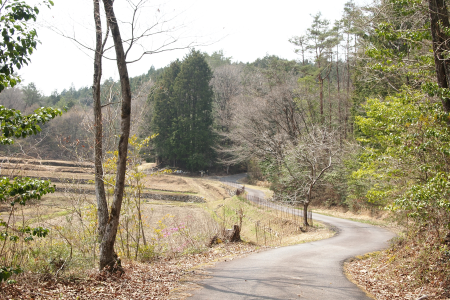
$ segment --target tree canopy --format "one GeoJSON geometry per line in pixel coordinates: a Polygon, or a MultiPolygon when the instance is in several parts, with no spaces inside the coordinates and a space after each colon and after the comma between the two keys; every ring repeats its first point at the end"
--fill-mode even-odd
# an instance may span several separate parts
{"type": "Polygon", "coordinates": [[[155,92],[149,100],[155,105],[152,120],[153,132],[159,134],[155,139],[157,155],[163,160],[172,162],[193,171],[209,166],[213,157],[212,148],[213,142],[212,125],[213,121],[212,112],[213,93],[209,83],[212,77],[212,73],[203,54],[198,51],[192,50],[181,63],[177,61],[173,62],[160,79],[155,92]]]}
{"type": "MultiPolygon", "coordinates": [[[[2,26],[1,32],[2,38],[0,42],[0,92],[7,87],[12,87],[21,81],[15,72],[20,69],[30,61],[30,56],[36,48],[38,42],[36,29],[30,26],[29,22],[36,21],[39,10],[37,5],[31,6],[20,0],[0,0],[0,22],[2,26]]],[[[53,5],[52,0],[43,0],[42,4],[49,6],[53,5]]]]}

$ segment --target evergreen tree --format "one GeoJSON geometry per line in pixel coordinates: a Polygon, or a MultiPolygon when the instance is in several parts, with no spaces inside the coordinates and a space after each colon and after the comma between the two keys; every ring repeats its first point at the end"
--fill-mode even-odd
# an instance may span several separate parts
{"type": "Polygon", "coordinates": [[[223,50],[213,52],[210,56],[208,53],[204,53],[205,58],[208,64],[212,70],[225,65],[230,65],[232,57],[226,57],[223,52],[223,50]]]}
{"type": "Polygon", "coordinates": [[[209,84],[212,77],[212,73],[204,55],[198,51],[192,50],[182,63],[178,61],[172,63],[159,80],[159,84],[151,99],[154,109],[151,122],[153,132],[159,134],[154,140],[155,150],[160,161],[164,161],[177,166],[185,167],[192,171],[197,171],[207,166],[213,158],[211,146],[213,142],[212,125],[213,121],[212,112],[213,91],[209,84]]]}
{"type": "Polygon", "coordinates": [[[181,68],[181,62],[178,60],[172,62],[159,79],[156,89],[149,99],[153,106],[153,113],[151,121],[152,133],[158,133],[158,136],[153,140],[156,152],[159,158],[158,161],[162,159],[175,162],[176,156],[176,152],[173,143],[174,142],[173,127],[177,120],[177,116],[176,105],[170,101],[174,100],[173,92],[174,82],[181,68]]]}
{"type": "Polygon", "coordinates": [[[173,129],[173,141],[172,145],[177,153],[177,160],[193,172],[207,166],[212,158],[211,151],[211,147],[213,142],[212,125],[213,121],[212,114],[212,109],[213,91],[209,84],[212,77],[212,72],[207,63],[203,54],[198,51],[193,50],[185,59],[182,64],[180,72],[176,78],[173,90],[174,96],[173,102],[176,106],[178,117],[173,129]]]}
{"type": "Polygon", "coordinates": [[[40,101],[42,96],[38,90],[36,86],[32,81],[31,83],[30,83],[26,86],[22,88],[23,93],[25,97],[24,98],[25,104],[26,102],[26,107],[29,107],[36,103],[39,104],[40,101]]]}

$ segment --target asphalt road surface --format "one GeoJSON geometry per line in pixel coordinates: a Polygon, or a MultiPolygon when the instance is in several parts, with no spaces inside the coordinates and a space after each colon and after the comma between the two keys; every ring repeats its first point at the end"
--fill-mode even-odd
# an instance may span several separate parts
{"type": "MultiPolygon", "coordinates": [[[[366,224],[320,215],[314,213],[312,218],[334,227],[338,232],[334,237],[319,241],[269,250],[231,261],[218,263],[211,271],[212,278],[201,281],[200,284],[203,288],[193,292],[191,299],[225,300],[232,299],[304,299],[331,300],[370,299],[365,293],[347,279],[343,273],[343,262],[348,258],[385,248],[394,234],[386,230],[366,224]]],[[[247,192],[254,195],[260,195],[260,191],[252,190],[246,187],[247,192]]],[[[229,181],[239,179],[242,175],[235,177],[227,177],[229,181]]]]}

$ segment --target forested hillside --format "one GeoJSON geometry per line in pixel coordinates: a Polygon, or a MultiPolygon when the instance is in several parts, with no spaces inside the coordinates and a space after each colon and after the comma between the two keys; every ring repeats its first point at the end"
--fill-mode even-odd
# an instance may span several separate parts
{"type": "MultiPolygon", "coordinates": [[[[248,171],[250,183],[266,182],[273,192],[273,200],[303,207],[305,228],[309,227],[307,213],[310,205],[337,206],[354,211],[368,210],[375,214],[381,211],[390,211],[393,217],[405,229],[392,249],[379,257],[394,278],[394,268],[409,278],[408,289],[417,289],[426,285],[440,300],[450,296],[450,128],[449,53],[450,27],[448,2],[441,0],[380,0],[365,6],[358,6],[352,1],[346,2],[341,19],[331,22],[318,13],[311,16],[310,27],[289,39],[289,45],[299,56],[294,62],[272,54],[247,63],[237,62],[220,51],[205,53],[195,50],[159,70],[149,66],[148,73],[131,79],[131,133],[142,139],[154,136],[150,143],[140,148],[139,159],[198,174],[200,170],[224,174],[248,171]]],[[[4,156],[20,155],[33,157],[93,162],[94,137],[93,97],[91,87],[64,89],[60,94],[56,89],[50,96],[42,95],[34,83],[5,89],[0,94],[0,105],[29,114],[43,105],[68,110],[62,116],[42,126],[41,133],[0,148],[4,156]]],[[[101,84],[104,154],[111,159],[119,139],[121,95],[120,84],[109,78],[101,84]]]]}
{"type": "MultiPolygon", "coordinates": [[[[268,180],[279,201],[298,202],[306,206],[313,201],[347,206],[351,209],[381,209],[410,193],[410,188],[429,184],[445,175],[447,162],[445,107],[441,111],[440,98],[447,96],[436,78],[428,5],[420,1],[402,2],[388,0],[360,8],[350,1],[345,5],[342,18],[332,24],[318,13],[312,16],[310,28],[289,40],[292,48],[298,55],[298,61],[290,61],[272,55],[260,58],[251,63],[235,62],[220,51],[209,54],[196,51],[162,69],[149,68],[148,73],[131,79],[133,97],[132,132],[143,138],[155,134],[159,134],[141,154],[145,160],[193,171],[208,169],[223,172],[248,169],[251,180],[268,180]]],[[[43,96],[34,83],[7,89],[0,94],[0,104],[28,113],[41,106],[51,106],[69,109],[62,117],[46,125],[38,136],[28,138],[15,145],[1,148],[4,154],[18,154],[44,158],[56,158],[92,161],[92,90],[88,87],[53,92],[50,96],[43,96]]],[[[108,78],[100,85],[105,122],[105,152],[113,148],[117,141],[114,137],[119,125],[116,118],[121,98],[119,84],[108,78]]]]}

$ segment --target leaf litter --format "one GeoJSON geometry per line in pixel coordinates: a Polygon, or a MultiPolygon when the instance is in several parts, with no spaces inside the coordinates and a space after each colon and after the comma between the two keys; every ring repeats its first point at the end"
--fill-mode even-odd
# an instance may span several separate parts
{"type": "Polygon", "coordinates": [[[205,277],[208,273],[203,269],[218,261],[229,260],[264,249],[248,243],[229,243],[218,245],[196,254],[189,254],[174,258],[163,258],[149,263],[139,262],[128,260],[121,263],[126,273],[119,275],[92,269],[86,271],[85,276],[77,278],[56,278],[52,275],[46,274],[27,273],[18,275],[15,279],[18,283],[8,285],[3,283],[0,292],[0,299],[100,299],[104,300],[111,299],[180,299],[189,295],[188,291],[197,286],[191,282],[205,277]]]}

